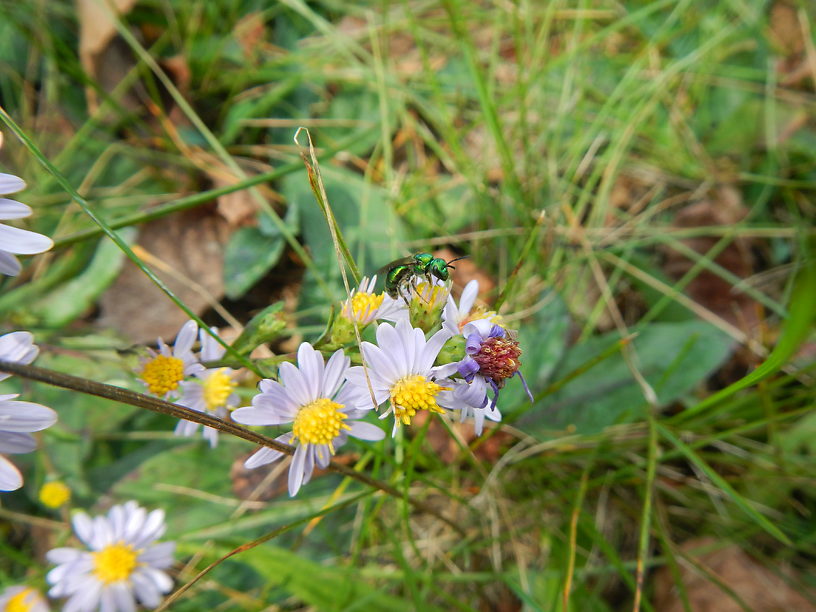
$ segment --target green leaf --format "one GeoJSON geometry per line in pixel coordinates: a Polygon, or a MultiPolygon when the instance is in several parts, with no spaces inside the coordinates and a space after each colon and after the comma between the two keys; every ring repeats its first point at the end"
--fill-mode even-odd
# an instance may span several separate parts
{"type": "Polygon", "coordinates": [[[225,251],[224,271],[225,293],[229,298],[234,299],[241,297],[277,263],[284,250],[285,240],[280,233],[272,236],[266,235],[257,227],[245,227],[237,230],[230,238],[225,251]]]}
{"type": "MultiPolygon", "coordinates": [[[[655,323],[648,326],[633,341],[637,359],[637,367],[657,393],[659,405],[664,406],[691,392],[730,355],[731,341],[727,336],[711,325],[701,321],[686,321],[674,323],[655,323]]],[[[571,381],[550,397],[549,404],[527,416],[524,420],[537,419],[531,424],[534,434],[574,426],[577,432],[583,434],[595,433],[612,424],[642,420],[643,414],[644,398],[621,354],[616,353],[571,381]]],[[[567,375],[620,340],[619,333],[610,333],[590,340],[569,350],[558,369],[555,380],[567,375]]]]}
{"type": "MultiPolygon", "coordinates": [[[[372,612],[381,611],[385,612],[414,609],[413,604],[383,592],[377,587],[361,579],[358,571],[351,569],[331,567],[306,559],[284,549],[267,545],[250,549],[237,558],[254,567],[271,585],[280,586],[307,604],[319,610],[345,612],[356,610],[372,612]]],[[[423,609],[431,611],[438,609],[428,605],[423,609]]]]}
{"type": "Polygon", "coordinates": [[[701,470],[712,482],[718,489],[726,493],[732,500],[739,507],[755,521],[760,527],[785,544],[792,544],[788,537],[782,532],[764,516],[757,511],[721,476],[687,445],[684,443],[665,426],[658,424],[658,429],[661,435],[681,452],[687,459],[701,470]]]}
{"type": "MultiPolygon", "coordinates": [[[[519,343],[522,350],[521,361],[521,370],[533,395],[544,387],[560,363],[567,348],[567,336],[571,320],[565,303],[558,293],[551,291],[542,294],[543,307],[537,312],[533,320],[523,325],[519,331],[519,343]]],[[[512,380],[502,389],[500,397],[500,407],[516,408],[526,411],[531,405],[519,380],[512,380]]]]}
{"type": "MultiPolygon", "coordinates": [[[[101,241],[89,264],[83,271],[51,293],[32,307],[32,314],[43,321],[46,326],[56,328],[65,326],[91,309],[98,297],[118,276],[124,262],[124,254],[116,244],[106,239],[101,241]]],[[[130,245],[136,234],[135,228],[126,228],[119,231],[120,237],[130,245]]]]}

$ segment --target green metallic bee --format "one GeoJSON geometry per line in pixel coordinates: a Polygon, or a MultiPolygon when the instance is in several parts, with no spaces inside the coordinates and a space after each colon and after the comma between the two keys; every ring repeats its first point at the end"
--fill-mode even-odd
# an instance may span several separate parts
{"type": "Polygon", "coordinates": [[[435,257],[429,253],[419,253],[409,257],[398,259],[384,266],[380,271],[385,273],[385,290],[389,296],[395,299],[401,295],[407,304],[407,299],[403,290],[409,287],[415,277],[423,276],[431,284],[435,278],[446,282],[450,277],[448,269],[456,269],[451,264],[465,257],[458,257],[447,262],[443,259],[435,257]]]}

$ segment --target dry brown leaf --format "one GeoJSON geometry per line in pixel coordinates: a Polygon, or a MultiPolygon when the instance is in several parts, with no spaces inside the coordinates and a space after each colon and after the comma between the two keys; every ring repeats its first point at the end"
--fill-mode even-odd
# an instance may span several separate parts
{"type": "Polygon", "coordinates": [[[800,53],[804,50],[804,40],[802,30],[798,19],[796,7],[791,3],[783,1],[776,1],[771,9],[769,18],[770,30],[770,37],[774,44],[787,56],[800,53]]]}
{"type": "MultiPolygon", "coordinates": [[[[453,282],[453,296],[457,298],[468,282],[474,279],[479,281],[479,300],[483,301],[487,303],[490,296],[494,297],[493,292],[495,287],[495,283],[491,276],[478,267],[474,261],[470,258],[466,258],[455,262],[455,270],[451,271],[451,278],[453,282]]],[[[450,249],[445,248],[434,251],[434,256],[449,261],[461,256],[450,249]]]]}
{"type": "Polygon", "coordinates": [[[254,12],[246,15],[237,22],[233,30],[234,35],[243,52],[244,58],[248,61],[252,61],[257,57],[260,44],[264,41],[266,36],[265,25],[265,21],[262,13],[258,12],[254,12]]]}
{"type": "MultiPolygon", "coordinates": [[[[224,250],[230,231],[228,223],[210,211],[199,208],[167,217],[147,224],[141,228],[138,240],[139,247],[172,271],[171,275],[151,265],[157,274],[182,301],[196,313],[202,313],[223,296],[223,260],[224,250]]],[[[101,315],[98,324],[116,329],[121,334],[136,342],[153,342],[158,335],[168,341],[172,340],[180,327],[188,317],[134,265],[128,261],[117,280],[100,299],[101,315]]]]}
{"type": "MultiPolygon", "coordinates": [[[[80,25],[79,46],[79,55],[81,64],[88,75],[98,81],[105,90],[110,91],[121,79],[133,64],[126,46],[110,44],[115,40],[117,32],[112,10],[121,15],[127,14],[135,4],[137,0],[76,0],[77,16],[80,25]]],[[[95,112],[98,106],[96,91],[90,87],[86,87],[86,94],[90,111],[95,112]]]]}
{"type": "MultiPolygon", "coordinates": [[[[749,331],[758,323],[758,315],[756,305],[750,297],[743,293],[734,292],[731,283],[712,272],[703,269],[686,287],[686,293],[697,302],[738,328],[749,331]]],[[[677,214],[674,225],[679,228],[689,228],[715,226],[728,227],[737,224],[747,213],[738,191],[734,187],[722,186],[706,200],[687,206],[677,214]]],[[[750,240],[736,237],[713,261],[739,278],[747,278],[753,273],[754,265],[750,240]]],[[[671,278],[680,279],[693,265],[693,261],[673,249],[666,249],[665,271],[671,278]]],[[[718,237],[701,236],[687,239],[683,241],[688,247],[701,254],[708,252],[718,241],[718,237]]]]}
{"type": "MultiPolygon", "coordinates": [[[[684,543],[681,548],[738,595],[751,610],[766,612],[816,612],[816,606],[806,598],[789,582],[796,578],[790,569],[777,564],[772,570],[761,565],[735,545],[719,543],[712,538],[701,538],[684,543]],[[705,548],[712,552],[696,552],[705,548]]],[[[707,577],[688,564],[681,563],[680,571],[691,609],[695,612],[740,612],[744,609],[731,597],[707,577]]],[[[684,608],[671,573],[665,566],[654,575],[655,590],[654,608],[662,612],[683,612],[684,608]]],[[[816,593],[811,593],[810,598],[816,597],[816,593]]]]}

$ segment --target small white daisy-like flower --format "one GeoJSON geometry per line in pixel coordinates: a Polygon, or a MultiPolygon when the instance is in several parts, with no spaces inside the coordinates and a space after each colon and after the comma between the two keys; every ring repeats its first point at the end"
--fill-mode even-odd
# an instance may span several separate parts
{"type": "Polygon", "coordinates": [[[50,612],[46,601],[37,590],[26,586],[18,585],[14,585],[6,588],[0,595],[0,611],[5,612],[50,612]]]}
{"type": "Polygon", "coordinates": [[[377,279],[376,275],[369,279],[365,276],[357,289],[353,290],[351,296],[343,304],[341,315],[351,321],[355,321],[361,326],[365,326],[375,320],[389,320],[393,321],[406,316],[406,305],[400,300],[396,300],[384,292],[377,294],[374,290],[377,279]]]}
{"type": "Polygon", "coordinates": [[[372,391],[378,406],[390,399],[389,409],[379,417],[384,418],[393,412],[395,419],[392,435],[396,433],[398,427],[402,424],[408,425],[419,410],[440,413],[444,413],[444,409],[455,410],[463,407],[462,401],[454,395],[452,382],[443,376],[456,369],[453,363],[436,369],[433,364],[445,342],[452,336],[446,329],[439,330],[427,341],[421,329],[415,328],[407,321],[402,320],[394,326],[387,323],[380,324],[376,331],[377,345],[364,341],[361,348],[367,364],[365,370],[361,365],[351,368],[348,374],[349,382],[359,388],[369,399],[372,391]]]}
{"type": "MultiPolygon", "coordinates": [[[[351,360],[339,349],[325,363],[323,356],[308,343],[303,342],[298,349],[297,367],[287,362],[281,364],[279,371],[280,382],[265,379],[258,385],[261,392],[252,399],[252,406],[239,408],[232,413],[233,420],[246,425],[265,426],[293,423],[292,431],[276,438],[279,442],[296,445],[295,451],[289,471],[288,486],[290,495],[294,497],[302,484],[309,482],[315,465],[325,469],[337,448],[350,436],[369,441],[381,440],[385,433],[374,425],[360,421],[373,407],[367,393],[345,382],[351,360]]],[[[244,464],[251,469],[279,459],[284,454],[265,446],[252,455],[244,464]]]]}
{"type": "Polygon", "coordinates": [[[452,335],[457,335],[461,334],[465,325],[470,322],[481,319],[487,319],[496,324],[502,326],[501,316],[494,311],[488,310],[481,306],[474,307],[479,290],[478,280],[474,279],[467,283],[461,295],[458,307],[452,296],[447,296],[447,302],[442,315],[443,327],[449,330],[452,335]]]}
{"type": "MultiPolygon", "coordinates": [[[[235,381],[236,371],[227,367],[205,368],[194,373],[195,378],[180,383],[181,394],[176,403],[196,411],[209,413],[223,419],[228,413],[228,409],[237,405],[239,397],[233,391],[237,385],[235,381]]],[[[220,360],[227,350],[206,331],[202,329],[199,333],[201,347],[200,360],[204,362],[215,362],[220,360]]],[[[200,424],[181,419],[175,430],[176,435],[188,437],[192,436],[199,430],[200,424]]],[[[209,443],[211,447],[216,447],[218,438],[218,430],[210,427],[203,427],[203,436],[209,443]]],[[[212,332],[217,334],[217,329],[211,328],[212,332]]]]}
{"type": "Polygon", "coordinates": [[[195,321],[189,320],[182,326],[177,335],[172,350],[161,338],[157,340],[159,351],[148,349],[151,355],[149,359],[143,361],[139,375],[150,393],[166,399],[173,395],[178,389],[179,385],[184,378],[203,371],[204,367],[196,358],[192,350],[199,329],[195,321]]]}
{"type": "MultiPolygon", "coordinates": [[[[51,408],[27,401],[17,401],[18,394],[0,395],[0,491],[10,491],[18,489],[22,486],[23,480],[19,470],[2,455],[27,453],[36,449],[36,442],[31,433],[46,429],[56,422],[58,416],[51,408]]],[[[20,331],[7,334],[0,338],[0,360],[24,364],[30,364],[38,353],[38,347],[33,344],[33,336],[30,332],[20,331]]],[[[8,378],[9,374],[0,374],[0,381],[8,378]]]]}
{"type": "Polygon", "coordinates": [[[83,512],[76,512],[72,521],[75,534],[89,550],[65,547],[53,549],[47,553],[46,558],[57,566],[46,575],[47,582],[52,585],[48,595],[55,598],[68,597],[63,610],[70,612],[90,612],[97,610],[108,612],[130,612],[135,610],[137,600],[146,607],[152,609],[158,606],[164,594],[172,589],[172,578],[164,571],[173,564],[174,542],[153,543],[165,533],[164,511],[156,509],[149,513],[133,500],[121,505],[113,506],[106,516],[90,517],[83,512]]]}
{"type": "MultiPolygon", "coordinates": [[[[21,271],[21,265],[14,255],[28,255],[41,253],[50,249],[54,245],[51,239],[38,233],[10,226],[0,224],[0,274],[15,276],[21,271]]],[[[0,220],[8,220],[25,218],[32,214],[32,210],[29,206],[3,196],[16,193],[25,189],[26,185],[22,179],[13,175],[0,173],[0,220]]]]}

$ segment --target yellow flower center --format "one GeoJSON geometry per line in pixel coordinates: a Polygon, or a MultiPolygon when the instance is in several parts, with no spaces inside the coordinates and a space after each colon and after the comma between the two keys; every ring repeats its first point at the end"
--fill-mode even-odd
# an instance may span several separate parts
{"type": "Polygon", "coordinates": [[[433,284],[426,282],[421,282],[416,285],[416,296],[412,300],[412,305],[416,304],[426,312],[430,312],[444,305],[450,291],[448,286],[433,284]]]}
{"type": "Polygon", "coordinates": [[[4,610],[6,612],[29,612],[36,602],[36,595],[33,589],[27,588],[10,598],[5,605],[4,610]]]}
{"type": "Polygon", "coordinates": [[[467,317],[466,317],[459,322],[459,329],[462,330],[466,324],[477,320],[486,319],[495,325],[506,328],[503,317],[492,310],[487,310],[482,306],[476,306],[467,317]]]}
{"type": "Polygon", "coordinates": [[[70,500],[71,494],[69,487],[60,481],[52,481],[44,484],[39,491],[39,499],[42,504],[50,508],[58,508],[66,503],[70,500]]]}
{"type": "Polygon", "coordinates": [[[206,404],[206,408],[210,411],[214,411],[218,408],[226,405],[228,399],[236,386],[226,368],[221,368],[207,376],[203,383],[203,396],[206,404]]]}
{"type": "Polygon", "coordinates": [[[421,375],[411,375],[401,379],[392,386],[390,392],[390,398],[397,421],[409,425],[412,418],[418,410],[424,409],[431,412],[444,413],[437,403],[436,396],[440,391],[450,388],[443,387],[421,375]]]}
{"type": "Polygon", "coordinates": [[[349,430],[351,428],[343,422],[348,416],[339,410],[344,406],[326,398],[321,398],[300,408],[293,424],[293,430],[294,438],[299,439],[302,444],[319,444],[328,445],[332,454],[334,453],[333,442],[343,429],[349,430]]]}
{"type": "Polygon", "coordinates": [[[94,565],[93,573],[103,584],[108,585],[112,583],[129,579],[137,565],[138,553],[129,545],[121,543],[108,546],[100,551],[92,553],[94,565]]]}
{"type": "Polygon", "coordinates": [[[384,293],[379,295],[365,292],[358,292],[352,295],[350,313],[345,311],[347,318],[353,318],[359,321],[365,321],[374,311],[380,307],[384,298],[384,293]]]}
{"type": "Polygon", "coordinates": [[[141,375],[142,380],[146,383],[150,392],[156,395],[163,396],[168,392],[178,389],[178,384],[184,377],[184,364],[181,359],[160,354],[145,363],[141,375]]]}

